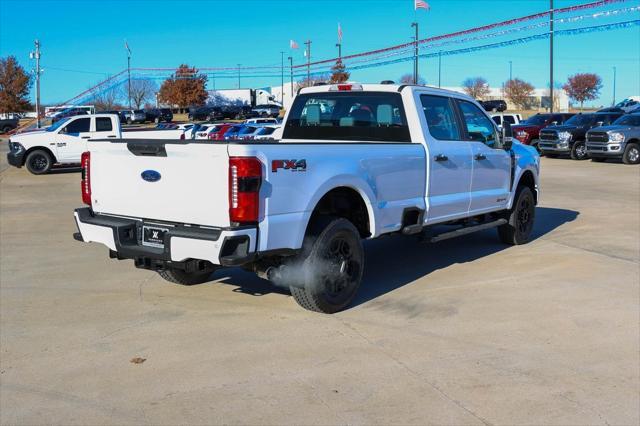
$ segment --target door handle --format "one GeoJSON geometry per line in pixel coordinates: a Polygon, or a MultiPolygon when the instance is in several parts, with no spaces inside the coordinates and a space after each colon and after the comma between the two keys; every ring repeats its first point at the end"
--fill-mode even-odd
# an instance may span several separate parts
{"type": "Polygon", "coordinates": [[[109,135],[106,137],[111,138],[115,138],[118,136],[114,135],[109,135]]]}
{"type": "Polygon", "coordinates": [[[448,157],[446,155],[442,154],[439,154],[435,156],[434,159],[436,162],[441,162],[448,161],[448,157]]]}
{"type": "Polygon", "coordinates": [[[89,136],[83,136],[80,138],[84,139],[88,139],[91,137],[89,136]]]}
{"type": "Polygon", "coordinates": [[[475,156],[475,160],[479,160],[478,161],[482,160],[486,160],[486,156],[483,154],[478,154],[475,156]]]}

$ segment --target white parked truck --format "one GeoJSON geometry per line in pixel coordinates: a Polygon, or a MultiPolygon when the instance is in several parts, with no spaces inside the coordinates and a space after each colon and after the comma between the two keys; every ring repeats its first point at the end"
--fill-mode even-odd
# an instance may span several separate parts
{"type": "Polygon", "coordinates": [[[122,130],[118,116],[114,114],[94,114],[69,117],[41,130],[15,134],[10,137],[9,144],[8,163],[17,167],[25,166],[32,174],[46,174],[54,164],[79,164],[83,152],[87,151],[87,142],[93,139],[179,139],[185,130],[180,129],[136,129],[122,130]]]}
{"type": "Polygon", "coordinates": [[[295,300],[304,308],[329,314],[347,308],[360,285],[365,264],[362,240],[395,233],[419,236],[430,243],[494,227],[505,244],[523,244],[530,240],[538,197],[539,156],[534,149],[511,141],[508,124],[501,135],[491,118],[475,100],[463,94],[423,86],[338,84],[301,89],[284,120],[281,140],[252,142],[167,141],[103,139],[89,142],[83,161],[82,197],[87,206],[74,212],[78,230],[75,240],[101,243],[109,248],[112,259],[133,259],[136,267],[157,270],[164,279],[185,285],[206,281],[216,268],[241,266],[290,289],[295,300]]]}

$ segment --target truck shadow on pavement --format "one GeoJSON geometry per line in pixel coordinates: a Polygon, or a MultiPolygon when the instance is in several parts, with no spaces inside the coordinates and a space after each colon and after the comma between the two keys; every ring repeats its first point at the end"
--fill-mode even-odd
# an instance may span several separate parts
{"type": "MultiPolygon", "coordinates": [[[[446,268],[454,264],[467,263],[493,254],[512,247],[499,242],[496,229],[492,229],[433,244],[421,242],[416,238],[397,235],[393,235],[365,242],[365,270],[362,284],[356,297],[348,309],[364,304],[440,269],[446,268]]],[[[248,272],[236,268],[219,272],[213,275],[211,279],[218,279],[220,283],[238,286],[232,291],[257,296],[273,293],[289,295],[288,289],[279,287],[248,272]]],[[[539,207],[536,210],[536,221],[533,232],[533,241],[576,219],[580,213],[575,211],[555,208],[539,207]]]]}

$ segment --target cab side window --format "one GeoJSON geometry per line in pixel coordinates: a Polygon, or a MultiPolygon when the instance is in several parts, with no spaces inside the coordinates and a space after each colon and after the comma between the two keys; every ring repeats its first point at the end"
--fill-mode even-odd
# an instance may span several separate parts
{"type": "Polygon", "coordinates": [[[69,134],[74,134],[86,132],[90,132],[90,118],[80,118],[82,119],[77,119],[68,124],[65,128],[65,132],[69,134]]]}
{"type": "Polygon", "coordinates": [[[493,121],[486,117],[486,115],[476,106],[470,102],[459,100],[458,103],[467,132],[467,137],[469,140],[481,142],[492,148],[499,148],[499,145],[493,121]]]}
{"type": "Polygon", "coordinates": [[[454,110],[451,99],[446,97],[431,95],[421,95],[421,102],[431,136],[439,140],[461,140],[461,133],[456,120],[454,110]]]}
{"type": "Polygon", "coordinates": [[[96,131],[100,132],[101,131],[110,131],[112,130],[112,126],[111,119],[107,117],[97,117],[96,120],[96,131]]]}

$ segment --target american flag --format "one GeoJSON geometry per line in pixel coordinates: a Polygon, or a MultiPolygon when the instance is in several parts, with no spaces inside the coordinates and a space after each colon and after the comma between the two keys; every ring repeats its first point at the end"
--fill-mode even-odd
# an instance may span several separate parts
{"type": "Polygon", "coordinates": [[[414,2],[414,6],[415,10],[421,9],[430,10],[430,6],[429,5],[426,1],[420,0],[415,0],[414,2]]]}
{"type": "Polygon", "coordinates": [[[299,47],[298,43],[293,40],[290,40],[290,48],[293,49],[298,49],[299,47]]]}
{"type": "Polygon", "coordinates": [[[340,23],[338,23],[338,42],[341,43],[342,43],[343,34],[340,23]]]}

